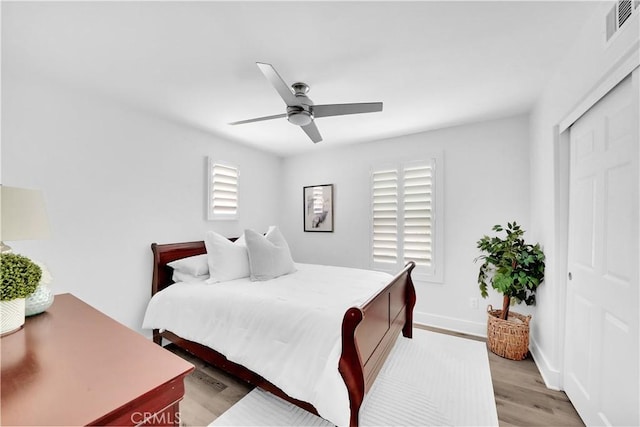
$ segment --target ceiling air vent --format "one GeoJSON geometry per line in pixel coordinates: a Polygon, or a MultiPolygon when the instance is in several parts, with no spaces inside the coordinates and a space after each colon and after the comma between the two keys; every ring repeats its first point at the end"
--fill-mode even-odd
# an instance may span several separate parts
{"type": "Polygon", "coordinates": [[[613,7],[607,15],[606,20],[606,35],[607,41],[621,28],[633,13],[637,10],[640,3],[640,0],[620,0],[615,3],[613,7]]]}

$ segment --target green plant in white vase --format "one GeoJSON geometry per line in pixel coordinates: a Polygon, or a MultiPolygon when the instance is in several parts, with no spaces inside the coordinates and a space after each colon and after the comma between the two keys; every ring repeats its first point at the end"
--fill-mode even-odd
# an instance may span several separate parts
{"type": "Polygon", "coordinates": [[[0,256],[0,272],[1,276],[0,287],[0,334],[12,332],[18,329],[24,324],[25,314],[25,298],[35,290],[42,276],[42,271],[40,267],[28,258],[19,254],[9,253],[2,253],[0,256]]]}

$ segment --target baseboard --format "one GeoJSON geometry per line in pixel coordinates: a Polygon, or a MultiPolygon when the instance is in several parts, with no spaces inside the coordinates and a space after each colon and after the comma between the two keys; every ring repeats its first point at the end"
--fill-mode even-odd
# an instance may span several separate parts
{"type": "Polygon", "coordinates": [[[535,340],[531,336],[530,341],[530,346],[529,350],[547,388],[558,391],[562,391],[563,389],[562,373],[558,370],[552,368],[535,340]]]}
{"type": "Polygon", "coordinates": [[[414,322],[421,325],[433,327],[480,337],[486,338],[486,331],[487,327],[486,322],[475,322],[444,316],[414,311],[414,322]]]}

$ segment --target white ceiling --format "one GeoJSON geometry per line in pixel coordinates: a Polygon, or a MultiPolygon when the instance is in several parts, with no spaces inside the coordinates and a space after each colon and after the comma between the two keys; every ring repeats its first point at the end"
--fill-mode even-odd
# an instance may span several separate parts
{"type": "Polygon", "coordinates": [[[226,139],[249,144],[284,156],[349,143],[362,142],[527,112],[598,3],[593,1],[403,2],[142,2],[2,3],[2,73],[24,73],[35,70],[84,89],[93,90],[170,119],[203,129],[226,139]],[[315,146],[300,129],[281,119],[231,127],[226,123],[285,112],[283,101],[255,65],[256,60],[273,64],[287,83],[302,81],[310,85],[309,97],[317,104],[384,101],[384,112],[315,119],[324,141],[315,146]]]}

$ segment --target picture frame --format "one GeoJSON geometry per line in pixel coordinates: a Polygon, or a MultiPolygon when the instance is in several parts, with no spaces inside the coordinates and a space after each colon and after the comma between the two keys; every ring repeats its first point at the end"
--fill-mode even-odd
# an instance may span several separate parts
{"type": "Polygon", "coordinates": [[[333,232],[334,228],[333,189],[333,184],[325,184],[321,185],[307,186],[303,187],[303,224],[305,232],[333,232]]]}

